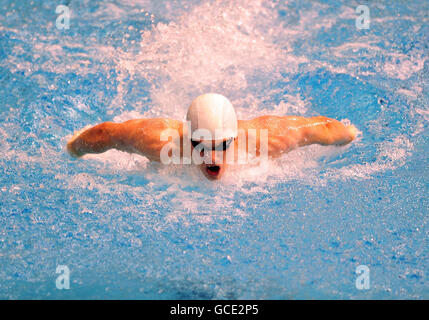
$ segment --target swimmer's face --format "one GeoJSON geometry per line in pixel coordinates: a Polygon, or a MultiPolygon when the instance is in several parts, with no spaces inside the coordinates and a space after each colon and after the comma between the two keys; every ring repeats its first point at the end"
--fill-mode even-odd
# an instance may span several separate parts
{"type": "Polygon", "coordinates": [[[212,141],[191,141],[194,148],[200,151],[200,156],[204,159],[200,167],[204,175],[210,180],[216,180],[220,179],[225,172],[227,167],[226,158],[226,152],[235,139],[231,138],[220,142],[212,141]]]}

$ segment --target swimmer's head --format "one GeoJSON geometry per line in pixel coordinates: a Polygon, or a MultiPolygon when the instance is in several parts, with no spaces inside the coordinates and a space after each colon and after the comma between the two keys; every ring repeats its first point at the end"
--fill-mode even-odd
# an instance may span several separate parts
{"type": "Polygon", "coordinates": [[[191,104],[187,113],[187,120],[191,125],[191,130],[190,137],[194,148],[200,145],[201,155],[204,155],[204,161],[201,166],[202,171],[207,178],[211,180],[217,180],[222,176],[226,168],[226,161],[218,162],[215,157],[216,152],[224,152],[222,157],[225,161],[225,152],[234,141],[238,134],[238,125],[235,111],[230,101],[225,97],[219,94],[209,93],[197,97],[191,104]]]}
{"type": "Polygon", "coordinates": [[[219,94],[211,93],[201,95],[192,102],[187,113],[187,121],[190,121],[191,125],[192,137],[196,139],[201,139],[202,137],[211,138],[211,140],[222,140],[237,136],[237,118],[234,108],[229,100],[225,97],[219,94]]]}

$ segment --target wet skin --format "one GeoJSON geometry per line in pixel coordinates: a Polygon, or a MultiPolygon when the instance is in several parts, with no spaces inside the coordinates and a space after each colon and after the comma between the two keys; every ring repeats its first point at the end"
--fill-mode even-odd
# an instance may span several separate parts
{"type": "MultiPolygon", "coordinates": [[[[67,142],[67,149],[73,157],[80,157],[88,153],[101,153],[111,149],[140,154],[152,161],[161,161],[161,150],[169,141],[161,141],[161,133],[168,129],[177,132],[176,138],[172,141],[180,150],[180,156],[183,157],[184,151],[184,138],[189,139],[183,122],[170,119],[158,118],[156,119],[141,119],[131,120],[121,123],[105,122],[87,129],[80,130],[67,142]]],[[[321,116],[308,118],[293,116],[263,116],[249,120],[238,120],[238,130],[245,135],[239,135],[231,144],[234,148],[234,161],[238,159],[238,150],[240,139],[253,140],[256,147],[256,155],[259,155],[261,148],[261,139],[260,135],[261,129],[266,129],[268,136],[267,152],[269,157],[274,158],[286,153],[295,148],[311,144],[332,145],[344,145],[350,142],[356,137],[357,131],[354,126],[347,126],[337,120],[321,116]]],[[[226,151],[220,151],[210,150],[209,156],[204,157],[205,161],[200,166],[204,176],[210,180],[219,180],[227,170],[226,151]],[[217,160],[223,156],[223,161],[217,160]]],[[[214,150],[215,141],[204,141],[207,146],[212,142],[214,150]]]]}

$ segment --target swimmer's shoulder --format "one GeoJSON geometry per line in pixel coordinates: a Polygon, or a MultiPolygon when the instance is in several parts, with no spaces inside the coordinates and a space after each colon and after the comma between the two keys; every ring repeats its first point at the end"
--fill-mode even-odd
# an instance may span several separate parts
{"type": "Polygon", "coordinates": [[[150,126],[154,128],[156,127],[163,128],[177,128],[182,127],[183,123],[182,121],[177,120],[169,118],[141,118],[139,119],[134,119],[123,122],[124,125],[146,125],[150,126]]]}
{"type": "Polygon", "coordinates": [[[238,120],[238,128],[241,129],[247,130],[248,129],[271,129],[275,128],[280,127],[285,124],[286,121],[287,123],[288,117],[283,116],[269,115],[264,115],[258,117],[247,120],[238,120]]]}

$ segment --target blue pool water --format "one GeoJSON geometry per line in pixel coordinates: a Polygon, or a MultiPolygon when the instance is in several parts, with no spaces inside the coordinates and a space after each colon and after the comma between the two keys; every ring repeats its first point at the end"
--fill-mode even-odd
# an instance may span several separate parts
{"type": "Polygon", "coordinates": [[[361,1],[370,7],[370,29],[356,29],[356,9],[360,1],[211,1],[102,0],[62,1],[44,0],[24,1],[0,0],[0,299],[138,298],[155,299],[332,299],[429,299],[428,212],[428,80],[429,6],[427,1],[361,1]],[[196,168],[162,167],[139,156],[113,151],[73,161],[63,148],[74,130],[104,121],[121,121],[141,117],[170,117],[183,120],[189,102],[203,92],[220,92],[229,98],[236,107],[239,118],[246,119],[265,114],[324,115],[355,124],[360,132],[357,140],[345,147],[308,146],[270,163],[268,172],[253,168],[232,169],[221,183],[207,182],[196,168]],[[67,4],[71,12],[70,29],[56,29],[56,5],[67,4]],[[67,265],[70,270],[70,290],[56,290],[57,265],[67,265]],[[370,271],[370,289],[358,290],[355,285],[358,265],[366,265],[370,271]]]}

